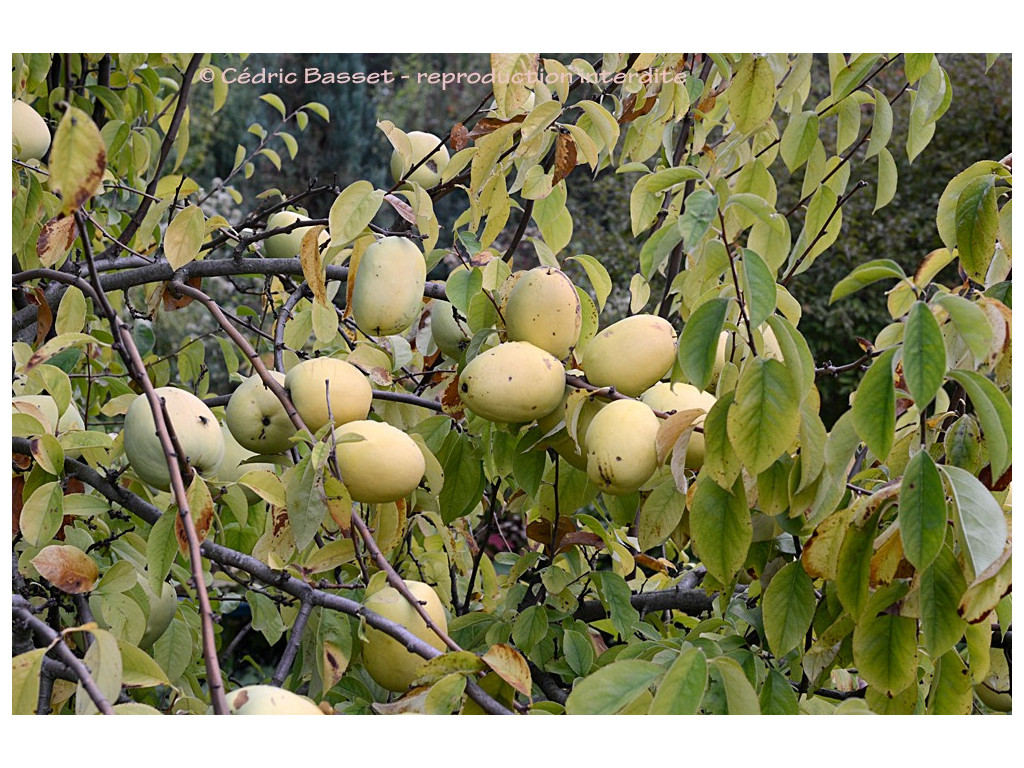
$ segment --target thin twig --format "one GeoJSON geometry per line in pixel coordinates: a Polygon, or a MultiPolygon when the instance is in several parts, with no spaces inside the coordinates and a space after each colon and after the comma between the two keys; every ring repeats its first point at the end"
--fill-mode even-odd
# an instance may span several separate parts
{"type": "Polygon", "coordinates": [[[312,603],[307,600],[302,600],[300,605],[288,642],[273,676],[270,684],[277,687],[281,686],[287,677],[296,657],[312,608],[312,603]]]}

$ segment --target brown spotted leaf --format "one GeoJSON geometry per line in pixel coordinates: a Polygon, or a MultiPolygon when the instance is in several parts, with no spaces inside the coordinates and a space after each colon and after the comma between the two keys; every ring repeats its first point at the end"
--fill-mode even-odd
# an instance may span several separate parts
{"type": "Polygon", "coordinates": [[[591,547],[605,547],[605,542],[601,537],[589,531],[576,531],[561,537],[559,541],[558,553],[568,551],[572,546],[591,547]]]}
{"type": "Polygon", "coordinates": [[[76,107],[69,107],[57,128],[50,155],[49,176],[50,189],[62,198],[64,212],[70,213],[80,208],[97,190],[102,180],[106,165],[106,153],[105,144],[98,128],[87,113],[76,107]]]}
{"type": "Polygon", "coordinates": [[[497,118],[483,118],[479,120],[468,134],[468,138],[473,139],[477,139],[487,135],[506,125],[523,122],[526,115],[518,115],[508,120],[504,120],[497,118]]]}
{"type": "Polygon", "coordinates": [[[48,221],[41,229],[36,246],[37,255],[42,266],[48,268],[53,266],[69,252],[77,235],[77,227],[74,217],[70,215],[58,215],[48,221]]]}
{"type": "Polygon", "coordinates": [[[469,140],[469,136],[468,131],[464,125],[460,122],[455,124],[452,128],[450,134],[449,143],[452,149],[453,153],[461,150],[468,146],[469,140]]]}
{"type": "Polygon", "coordinates": [[[97,565],[93,559],[79,548],[71,545],[47,545],[30,561],[41,576],[51,582],[56,587],[67,594],[78,594],[91,591],[97,581],[99,574],[97,565]]]}
{"type": "Polygon", "coordinates": [[[53,314],[42,290],[38,287],[31,287],[28,299],[29,302],[38,306],[37,315],[37,319],[36,346],[42,344],[53,324],[53,314]]]}
{"type": "Polygon", "coordinates": [[[483,661],[500,677],[517,691],[526,696],[531,695],[532,685],[532,677],[528,664],[521,654],[508,644],[498,644],[491,647],[482,657],[483,661]]]}
{"type": "Polygon", "coordinates": [[[552,185],[556,185],[571,173],[577,163],[577,151],[575,142],[571,135],[568,131],[559,131],[556,139],[554,173],[552,185]]]}
{"type": "MultiPolygon", "coordinates": [[[[204,480],[193,470],[193,477],[186,494],[192,521],[200,545],[206,539],[212,524],[214,512],[214,504],[208,488],[204,480]]],[[[175,534],[178,541],[179,549],[185,556],[189,552],[187,535],[181,514],[177,513],[175,519],[175,534]]]]}
{"type": "Polygon", "coordinates": [[[401,217],[408,222],[415,225],[417,222],[415,213],[410,205],[393,194],[387,194],[384,198],[401,217]]]}

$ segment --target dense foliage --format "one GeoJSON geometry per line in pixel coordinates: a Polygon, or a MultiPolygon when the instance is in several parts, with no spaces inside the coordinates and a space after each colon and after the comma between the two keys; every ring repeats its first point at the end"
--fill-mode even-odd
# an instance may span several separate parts
{"type": "MultiPolygon", "coordinates": [[[[417,137],[423,105],[378,121],[378,136],[331,130],[337,116],[368,108],[358,89],[279,86],[250,101],[251,123],[221,109],[246,90],[233,74],[262,68],[235,56],[130,54],[14,55],[13,558],[14,712],[245,712],[281,699],[255,683],[284,687],[338,713],[965,713],[1009,710],[1012,163],[968,154],[936,200],[934,249],[861,261],[808,305],[800,293],[859,231],[842,223],[849,204],[871,198],[873,212],[899,204],[896,155],[925,156],[953,97],[952,76],[934,54],[795,54],[607,54],[597,57],[492,54],[468,109],[445,122],[443,139],[417,137]],[[848,361],[807,342],[806,323],[860,300],[881,320],[848,361]],[[572,250],[574,231],[628,226],[633,262],[572,250]],[[167,350],[164,329],[201,316],[209,329],[167,350]],[[368,178],[337,179],[339,157],[379,157],[368,178]],[[601,204],[569,205],[576,184],[609,190],[601,204]],[[852,403],[818,384],[839,374],[853,381],[852,403]],[[288,171],[298,156],[324,162],[313,178],[288,171]],[[320,399],[319,368],[335,370],[320,399]],[[253,439],[230,456],[214,447],[253,439]]],[[[401,85],[394,96],[414,104],[420,92],[401,85]]]]}

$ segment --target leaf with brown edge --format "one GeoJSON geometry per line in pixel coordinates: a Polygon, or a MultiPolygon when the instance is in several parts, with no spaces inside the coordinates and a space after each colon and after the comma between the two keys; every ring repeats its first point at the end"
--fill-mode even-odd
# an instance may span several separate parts
{"type": "Polygon", "coordinates": [[[59,195],[63,201],[63,210],[68,213],[78,210],[90,198],[94,195],[102,180],[106,165],[106,150],[104,141],[98,128],[89,115],[80,109],[72,106],[68,108],[57,128],[50,153],[49,172],[49,183],[51,191],[59,195]]]}
{"type": "Polygon", "coordinates": [[[598,535],[588,531],[575,531],[560,538],[557,554],[568,550],[573,546],[603,547],[605,544],[604,540],[598,535]]]}
{"type": "Polygon", "coordinates": [[[554,173],[552,185],[556,185],[570,174],[577,164],[577,151],[575,141],[567,130],[559,130],[556,139],[554,173]]]}
{"type": "Polygon", "coordinates": [[[327,228],[321,225],[309,228],[302,238],[300,248],[300,260],[304,277],[309,286],[315,300],[325,307],[328,305],[322,257],[319,248],[319,235],[327,228]]]}
{"type": "Polygon", "coordinates": [[[659,465],[665,462],[677,441],[685,431],[691,427],[695,421],[705,415],[706,411],[702,409],[687,409],[673,414],[661,422],[656,438],[657,457],[659,465]]]}
{"type": "Polygon", "coordinates": [[[474,140],[487,135],[504,126],[517,123],[522,123],[527,115],[518,115],[508,120],[503,120],[496,118],[481,118],[468,133],[468,138],[474,140]]]}
{"type": "Polygon", "coordinates": [[[500,677],[517,691],[526,696],[530,696],[532,688],[532,677],[528,664],[521,654],[508,644],[498,644],[491,647],[482,657],[483,661],[500,677]]]}
{"type": "Polygon", "coordinates": [[[648,113],[652,110],[656,103],[657,99],[653,96],[646,98],[642,105],[638,109],[636,106],[637,95],[635,93],[628,96],[623,103],[622,115],[618,121],[620,125],[627,124],[648,113]]]}
{"type": "Polygon", "coordinates": [[[79,548],[71,545],[47,545],[30,561],[41,576],[51,582],[55,587],[68,594],[79,594],[91,591],[99,577],[98,567],[95,561],[79,548]]]}
{"type": "Polygon", "coordinates": [[[348,319],[351,313],[352,302],[359,264],[362,256],[366,249],[377,239],[370,235],[359,238],[355,240],[349,262],[349,275],[346,285],[346,304],[343,313],[343,319],[348,319]]]}
{"type": "Polygon", "coordinates": [[[50,219],[41,229],[36,246],[36,253],[43,267],[50,268],[69,252],[77,236],[77,228],[75,218],[70,215],[59,215],[50,219]]]}
{"type": "Polygon", "coordinates": [[[12,540],[20,531],[20,517],[23,504],[23,495],[25,484],[23,475],[15,474],[12,480],[12,540]]]}
{"type": "MultiPolygon", "coordinates": [[[[552,540],[552,526],[551,521],[542,518],[533,521],[527,525],[526,532],[528,538],[549,548],[552,540]]],[[[559,518],[556,540],[556,548],[560,549],[565,538],[576,532],[576,525],[570,517],[563,516],[559,518]]]]}
{"type": "Polygon", "coordinates": [[[49,305],[41,288],[34,286],[29,289],[28,302],[37,305],[37,328],[35,344],[37,346],[43,343],[53,324],[53,314],[49,305]]]}
{"type": "MultiPolygon", "coordinates": [[[[186,497],[199,544],[203,543],[207,536],[212,524],[214,512],[214,504],[208,488],[204,480],[193,470],[192,480],[187,490],[186,497]]],[[[186,556],[189,551],[187,534],[180,511],[175,513],[175,533],[181,553],[186,556]]]]}
{"type": "Polygon", "coordinates": [[[641,552],[634,554],[634,560],[637,565],[647,569],[656,571],[668,575],[670,570],[674,572],[676,569],[674,565],[665,558],[654,558],[641,552]]]}
{"type": "Polygon", "coordinates": [[[468,146],[469,140],[469,133],[465,126],[461,122],[454,124],[450,132],[449,143],[454,154],[468,146]]]}
{"type": "Polygon", "coordinates": [[[461,419],[464,413],[464,406],[459,395],[458,389],[459,379],[456,374],[451,380],[445,388],[441,397],[441,404],[444,413],[454,417],[457,419],[461,419]]]}
{"type": "MultiPolygon", "coordinates": [[[[160,289],[160,293],[163,309],[166,311],[174,311],[189,305],[194,299],[187,295],[176,296],[168,289],[169,283],[164,283],[160,289]]],[[[201,289],[202,279],[198,277],[191,277],[185,282],[190,286],[194,288],[201,289]]]]}
{"type": "Polygon", "coordinates": [[[416,224],[416,215],[412,208],[409,204],[392,194],[386,194],[384,200],[389,203],[399,216],[408,222],[414,225],[416,224]]]}

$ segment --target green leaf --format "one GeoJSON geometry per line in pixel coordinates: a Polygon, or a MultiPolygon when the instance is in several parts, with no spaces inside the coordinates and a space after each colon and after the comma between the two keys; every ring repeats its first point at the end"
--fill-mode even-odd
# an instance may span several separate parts
{"type": "Polygon", "coordinates": [[[147,559],[147,572],[149,584],[152,590],[158,593],[161,588],[161,584],[169,573],[171,566],[178,551],[175,534],[175,514],[172,510],[162,514],[153,526],[148,539],[146,551],[147,559]]]}
{"type": "Polygon", "coordinates": [[[612,281],[604,265],[593,256],[583,254],[569,258],[565,261],[577,261],[582,265],[594,289],[599,312],[603,310],[606,301],[612,289],[612,281]]]}
{"type": "Polygon", "coordinates": [[[583,677],[588,674],[594,662],[595,655],[594,646],[583,633],[575,630],[566,630],[563,637],[563,646],[566,662],[578,677],[583,677]]]}
{"type": "Polygon", "coordinates": [[[547,633],[549,623],[545,608],[541,605],[534,605],[527,608],[518,615],[513,625],[512,634],[512,639],[516,646],[526,654],[530,654],[536,645],[544,639],[547,633]]]}
{"type": "Polygon", "coordinates": [[[745,55],[726,92],[729,109],[737,130],[741,133],[749,133],[761,127],[771,116],[775,103],[775,79],[767,57],[752,55],[745,55]]]}
{"type": "Polygon", "coordinates": [[[311,455],[305,457],[285,474],[285,488],[288,520],[294,537],[297,549],[302,550],[310,543],[321,525],[327,512],[327,499],[324,487],[324,478],[322,469],[313,462],[311,455]]]}
{"type": "Polygon", "coordinates": [[[454,673],[444,677],[432,686],[426,696],[424,703],[424,713],[436,715],[451,715],[459,706],[462,700],[466,685],[466,677],[462,674],[454,673]]]}
{"type": "Polygon", "coordinates": [[[715,298],[700,305],[693,313],[683,327],[678,346],[678,360],[684,374],[691,384],[701,390],[706,389],[712,377],[718,341],[723,327],[730,300],[722,298],[715,298]]]}
{"type": "Polygon", "coordinates": [[[79,209],[93,196],[103,177],[106,166],[106,149],[101,133],[89,115],[77,107],[71,106],[63,116],[54,136],[49,158],[49,190],[63,199],[63,212],[70,213],[79,209]]]}
{"type": "Polygon", "coordinates": [[[880,259],[870,261],[857,267],[846,277],[836,284],[829,299],[830,304],[856,292],[870,284],[888,278],[905,279],[906,275],[901,266],[893,260],[887,259],[880,259]]]}
{"type": "Polygon", "coordinates": [[[127,687],[153,687],[159,685],[171,685],[166,674],[151,656],[134,645],[119,639],[118,645],[122,660],[123,675],[122,684],[127,687]]]}
{"type": "Polygon", "coordinates": [[[876,193],[876,199],[873,213],[888,205],[896,194],[898,179],[898,170],[894,159],[888,149],[882,148],[878,154],[878,177],[876,193]]]}
{"type": "Polygon", "coordinates": [[[934,53],[904,53],[904,69],[908,83],[912,85],[928,72],[931,67],[934,57],[934,53]]]}
{"type": "Polygon", "coordinates": [[[50,541],[59,529],[63,518],[63,490],[59,482],[49,482],[38,486],[24,503],[20,515],[20,528],[26,542],[32,546],[41,546],[50,541]]]}
{"type": "Polygon", "coordinates": [[[735,391],[729,391],[719,398],[708,413],[703,424],[705,443],[705,453],[704,470],[718,485],[731,487],[741,470],[740,460],[728,435],[728,416],[734,404],[735,391]]]}
{"type": "Polygon", "coordinates": [[[922,449],[913,456],[907,466],[900,490],[898,518],[905,556],[910,563],[919,570],[923,570],[938,556],[943,544],[947,519],[944,487],[936,465],[927,451],[922,449]]]}
{"type": "Polygon", "coordinates": [[[852,525],[848,527],[842,540],[838,556],[836,584],[838,596],[843,606],[853,617],[858,618],[864,610],[869,597],[870,565],[873,552],[873,542],[876,534],[880,510],[876,510],[866,519],[855,519],[852,525]]]}
{"type": "Polygon", "coordinates": [[[931,403],[942,384],[947,366],[945,345],[940,328],[928,305],[918,300],[911,308],[907,322],[903,345],[903,369],[908,389],[916,405],[921,413],[931,403]]]}
{"type": "MultiPolygon", "coordinates": [[[[118,642],[111,633],[100,629],[91,630],[93,641],[82,658],[97,688],[107,701],[113,703],[119,697],[122,681],[122,661],[118,642]]],[[[80,681],[77,686],[75,698],[75,715],[95,714],[99,711],[80,681]]]]}
{"type": "Polygon", "coordinates": [[[964,340],[976,361],[982,361],[987,356],[992,345],[993,339],[992,327],[984,312],[976,303],[957,295],[940,293],[934,297],[933,301],[944,309],[949,315],[957,331],[964,340]]]}
{"type": "Polygon", "coordinates": [[[968,185],[979,178],[987,176],[1008,176],[1010,172],[1005,166],[995,161],[980,161],[973,164],[953,178],[946,186],[940,198],[937,210],[936,222],[940,237],[947,248],[951,250],[957,246],[958,235],[957,218],[957,212],[961,195],[968,185]]]}
{"type": "Polygon", "coordinates": [[[639,257],[640,273],[649,281],[668,257],[673,248],[681,242],[684,234],[681,219],[676,218],[667,221],[645,241],[639,257]]]}
{"type": "Polygon", "coordinates": [[[787,168],[791,173],[796,170],[806,162],[818,139],[819,123],[818,114],[811,110],[792,115],[781,139],[780,153],[787,168]]]}
{"type": "Polygon", "coordinates": [[[759,695],[759,704],[762,714],[769,715],[799,715],[799,703],[795,692],[787,679],[776,669],[770,668],[759,695]]]}
{"type": "Polygon", "coordinates": [[[720,656],[711,660],[711,669],[712,679],[723,689],[726,701],[727,713],[731,715],[757,715],[761,714],[758,698],[742,667],[734,659],[724,656],[720,656]]]}
{"type": "Polygon", "coordinates": [[[755,475],[765,470],[791,445],[798,435],[800,423],[799,404],[792,391],[793,378],[789,369],[779,361],[757,356],[745,366],[737,386],[734,405],[730,408],[727,423],[728,435],[736,454],[751,473],[755,475]]]}
{"type": "Polygon", "coordinates": [[[1006,547],[1008,528],[1001,508],[992,495],[974,475],[958,467],[944,466],[940,469],[947,478],[957,511],[957,531],[975,578],[981,574],[1000,558],[1006,547]]]}
{"type": "Polygon", "coordinates": [[[64,474],[64,451],[59,441],[51,434],[41,434],[31,439],[30,444],[31,455],[39,466],[50,475],[59,476],[64,474]]]}
{"type": "Polygon", "coordinates": [[[865,53],[859,55],[837,73],[833,84],[832,103],[837,104],[856,89],[875,66],[879,58],[878,54],[865,53]]]}
{"type": "Polygon", "coordinates": [[[1012,458],[1012,416],[1010,406],[1005,396],[995,384],[983,376],[972,371],[956,370],[949,372],[948,377],[962,385],[969,396],[982,428],[992,467],[992,479],[1000,478],[1010,465],[1012,458]]]}
{"type": "Polygon", "coordinates": [[[12,657],[12,675],[11,679],[12,707],[11,715],[32,715],[36,714],[38,704],[40,677],[43,659],[47,652],[47,648],[39,648],[12,657]]]}
{"type": "Polygon", "coordinates": [[[870,137],[865,157],[867,159],[879,154],[888,144],[891,137],[893,124],[893,115],[891,106],[885,94],[877,89],[871,88],[874,95],[874,113],[870,137]]]}
{"type": "Polygon", "coordinates": [[[867,616],[855,627],[853,635],[853,652],[859,675],[871,686],[890,694],[895,694],[914,684],[917,678],[918,649],[917,644],[916,619],[884,613],[876,616],[867,616]]]}
{"type": "Polygon", "coordinates": [[[946,431],[942,444],[946,454],[946,464],[962,468],[976,474],[982,469],[983,449],[980,430],[976,420],[971,414],[965,414],[956,420],[946,431]]]}
{"type": "Polygon", "coordinates": [[[628,659],[614,662],[598,670],[593,674],[579,681],[569,695],[565,705],[567,714],[574,715],[611,715],[623,710],[645,692],[664,674],[664,670],[657,664],[636,659],[628,659]]]}
{"type": "Polygon", "coordinates": [[[601,599],[608,611],[613,625],[621,638],[627,638],[632,634],[634,627],[640,618],[639,613],[632,605],[630,588],[623,577],[616,573],[609,571],[600,571],[591,574],[598,588],[601,599]]]}
{"type": "Polygon", "coordinates": [[[858,434],[878,460],[884,462],[892,447],[895,431],[895,386],[893,376],[893,359],[897,350],[891,349],[878,356],[865,374],[856,392],[856,396],[852,408],[854,426],[858,434]]]}
{"type": "Polygon", "coordinates": [[[960,194],[957,202],[955,218],[956,242],[961,264],[969,277],[978,282],[983,282],[993,256],[998,230],[997,192],[994,175],[985,175],[969,182],[960,194]]]}
{"type": "Polygon", "coordinates": [[[970,715],[973,703],[973,694],[971,676],[969,670],[956,650],[949,650],[937,660],[928,695],[927,706],[928,714],[939,715],[970,715]]]}
{"type": "Polygon", "coordinates": [[[760,256],[755,252],[749,249],[743,249],[742,267],[744,279],[744,298],[746,302],[749,320],[753,327],[758,327],[775,311],[777,299],[777,290],[774,276],[760,256]]]}
{"type": "Polygon", "coordinates": [[[666,673],[658,687],[648,713],[652,715],[692,715],[698,712],[707,685],[708,675],[707,658],[699,648],[691,647],[681,651],[666,673]]]}
{"type": "Polygon", "coordinates": [[[205,234],[205,218],[201,209],[197,206],[190,205],[175,216],[167,228],[164,239],[164,250],[168,263],[175,271],[194,260],[199,254],[205,234]]]}
{"type": "Polygon", "coordinates": [[[284,103],[276,94],[270,93],[265,93],[259,96],[259,99],[266,102],[279,112],[283,119],[287,113],[284,103]]]}
{"type": "Polygon", "coordinates": [[[665,542],[678,525],[686,508],[686,496],[678,491],[673,480],[669,480],[657,485],[644,502],[637,523],[637,535],[640,552],[646,551],[665,542]]]}
{"type": "Polygon", "coordinates": [[[275,645],[283,635],[286,629],[277,606],[267,595],[249,590],[245,594],[245,598],[250,608],[252,617],[252,628],[261,633],[270,645],[275,645]]]}
{"type": "Polygon", "coordinates": [[[332,246],[341,246],[350,242],[360,235],[373,219],[382,204],[385,192],[377,189],[368,181],[360,180],[351,184],[342,191],[332,205],[329,214],[329,226],[332,246]]]}
{"type": "Polygon", "coordinates": [[[465,270],[460,269],[451,273],[446,281],[446,294],[448,299],[463,316],[468,315],[471,300],[482,291],[483,279],[482,270],[475,268],[465,270]]]}
{"type": "Polygon", "coordinates": [[[442,519],[446,525],[468,513],[479,503],[486,482],[481,461],[474,455],[466,437],[453,432],[448,439],[453,441],[450,450],[441,462],[444,473],[444,483],[438,501],[442,519]]]}
{"type": "Polygon", "coordinates": [[[921,571],[918,590],[920,599],[923,645],[929,655],[934,658],[951,649],[964,635],[966,623],[957,610],[967,586],[961,567],[950,546],[943,546],[936,557],[927,568],[921,571]]]}
{"type": "Polygon", "coordinates": [[[763,616],[765,633],[769,646],[776,657],[781,658],[802,644],[813,619],[816,603],[813,582],[805,572],[801,563],[797,560],[783,567],[773,578],[765,592],[763,602],[763,616]]]}
{"type": "Polygon", "coordinates": [[[690,512],[690,522],[691,534],[701,559],[709,574],[721,583],[726,584],[737,574],[744,564],[753,535],[753,527],[742,480],[738,478],[731,491],[722,488],[709,477],[702,477],[698,481],[690,512]]]}
{"type": "Polygon", "coordinates": [[[683,238],[688,250],[692,250],[709,230],[712,222],[717,215],[719,199],[717,195],[705,189],[696,189],[686,200],[684,204],[684,211],[679,220],[678,225],[683,234],[683,238]]]}

